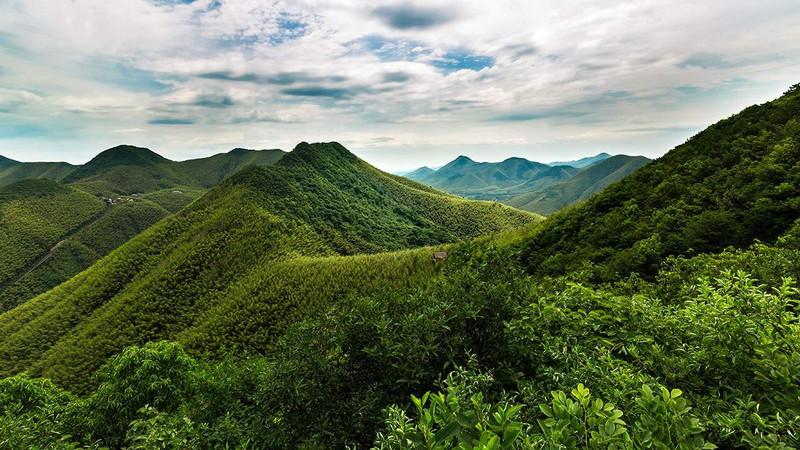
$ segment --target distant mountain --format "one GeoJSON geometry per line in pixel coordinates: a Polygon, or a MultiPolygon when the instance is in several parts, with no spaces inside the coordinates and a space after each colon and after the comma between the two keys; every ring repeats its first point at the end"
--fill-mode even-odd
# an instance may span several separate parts
{"type": "Polygon", "coordinates": [[[552,162],[548,165],[555,166],[569,166],[577,168],[584,168],[602,161],[611,157],[612,156],[604,152],[593,156],[581,158],[577,160],[552,162]]]}
{"type": "Polygon", "coordinates": [[[548,186],[542,189],[517,195],[504,201],[504,203],[521,209],[546,215],[551,214],[575,202],[586,199],[613,183],[620,180],[634,171],[650,162],[648,158],[641,156],[616,155],[605,159],[585,168],[566,181],[548,186]]]}
{"type": "Polygon", "coordinates": [[[228,344],[267,349],[280,331],[309,312],[348,292],[361,292],[389,285],[407,285],[436,271],[430,250],[344,259],[336,256],[371,253],[456,241],[538,222],[540,217],[492,202],[467,201],[377,170],[336,143],[318,144],[302,143],[272,166],[247,168],[233,176],[176,215],[160,222],[71,280],[3,315],[0,324],[0,376],[27,369],[32,374],[52,376],[65,385],[85,387],[89,379],[85,376],[126,345],[149,340],[182,336],[189,345],[209,350],[228,344]]]}
{"type": "Polygon", "coordinates": [[[188,160],[175,163],[180,173],[192,179],[194,184],[204,188],[209,188],[218,184],[226,178],[248,166],[264,166],[274,164],[287,152],[278,149],[260,150],[253,150],[241,148],[236,148],[227,153],[223,153],[204,158],[188,160]]]}
{"type": "Polygon", "coordinates": [[[180,210],[211,187],[243,168],[253,165],[269,165],[280,159],[284,152],[277,150],[258,151],[239,149],[205,158],[179,162],[169,160],[146,148],[123,145],[103,151],[87,163],[78,167],[63,163],[21,163],[5,158],[0,159],[0,181],[15,181],[0,190],[0,245],[7,254],[0,263],[0,312],[55,286],[68,279],[134,236],[170,214],[180,210]],[[66,185],[50,180],[63,180],[66,185]]]}
{"type": "Polygon", "coordinates": [[[206,189],[214,186],[229,176],[250,165],[270,165],[277,161],[285,152],[276,149],[266,150],[251,150],[239,148],[209,157],[182,161],[172,161],[146,148],[127,145],[121,145],[103,151],[84,165],[77,166],[61,162],[19,162],[0,156],[0,187],[28,178],[40,178],[62,181],[68,184],[80,183],[83,189],[98,195],[106,195],[142,193],[177,187],[186,187],[206,189]]]}
{"type": "Polygon", "coordinates": [[[20,164],[19,162],[6,157],[0,155],[0,167],[6,167],[14,165],[20,164]]]}
{"type": "Polygon", "coordinates": [[[58,181],[63,179],[73,171],[77,167],[70,164],[62,162],[19,162],[0,156],[0,187],[8,185],[24,179],[33,178],[40,178],[54,180],[58,181]]]}
{"type": "Polygon", "coordinates": [[[415,181],[423,181],[427,177],[435,172],[435,170],[426,166],[424,166],[402,175],[407,178],[411,179],[415,181]]]}
{"type": "Polygon", "coordinates": [[[545,186],[571,177],[575,169],[564,167],[556,169],[548,165],[527,160],[523,158],[510,158],[498,163],[476,162],[466,156],[462,155],[439,169],[429,173],[423,177],[416,177],[417,180],[432,187],[465,197],[477,199],[499,199],[534,189],[530,186],[545,186]]]}

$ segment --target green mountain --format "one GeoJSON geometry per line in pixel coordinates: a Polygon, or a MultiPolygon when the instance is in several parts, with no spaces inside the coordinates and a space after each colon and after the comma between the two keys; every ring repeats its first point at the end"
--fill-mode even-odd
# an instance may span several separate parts
{"type": "Polygon", "coordinates": [[[40,178],[54,180],[58,181],[63,179],[77,167],[63,162],[35,162],[25,163],[19,162],[0,156],[0,187],[6,186],[15,182],[30,178],[40,178]]]}
{"type": "Polygon", "coordinates": [[[252,150],[240,148],[236,148],[227,153],[223,153],[204,158],[183,161],[176,163],[180,172],[194,180],[195,185],[205,188],[210,188],[218,184],[228,177],[248,166],[262,166],[271,165],[278,161],[286,152],[277,149],[265,150],[252,150]]]}
{"type": "Polygon", "coordinates": [[[582,158],[576,160],[566,161],[559,161],[548,163],[552,166],[557,166],[564,165],[573,167],[578,168],[584,168],[600,162],[611,157],[608,153],[603,152],[596,155],[582,158]]]}
{"type": "Polygon", "coordinates": [[[539,217],[495,203],[470,201],[444,194],[403,178],[383,173],[354,156],[339,144],[300,144],[272,167],[248,167],[177,214],[153,226],[72,279],[0,316],[0,373],[7,375],[23,370],[52,377],[74,387],[85,388],[90,380],[85,377],[125,346],[160,339],[179,339],[200,351],[215,351],[221,346],[244,346],[250,351],[264,352],[272,348],[275,337],[293,322],[344,294],[417,284],[435,273],[438,267],[431,259],[432,249],[347,258],[338,255],[370,254],[452,242],[538,222],[539,217]]]}
{"type": "Polygon", "coordinates": [[[797,169],[800,158],[800,88],[794,87],[779,99],[749,108],[706,129],[676,148],[593,197],[584,204],[557,216],[527,244],[523,258],[530,272],[541,274],[562,274],[593,263],[595,276],[601,279],[612,279],[635,272],[653,275],[666,256],[720,251],[728,246],[747,246],[755,240],[774,242],[800,215],[800,173],[797,169]]]}
{"type": "Polygon", "coordinates": [[[415,178],[422,183],[458,195],[470,198],[483,199],[498,199],[507,197],[516,193],[532,190],[532,186],[541,187],[570,178],[578,170],[571,167],[552,167],[545,164],[533,162],[522,158],[510,158],[498,163],[476,162],[465,156],[460,156],[454,160],[437,170],[429,173],[425,176],[415,178]]]}
{"type": "Polygon", "coordinates": [[[86,190],[106,195],[143,193],[172,188],[183,187],[207,189],[217,184],[227,177],[250,165],[270,165],[280,159],[284,152],[277,150],[266,150],[260,151],[241,149],[235,149],[230,152],[209,157],[178,162],[167,159],[148,149],[127,145],[121,145],[102,152],[87,163],[73,171],[64,181],[68,183],[78,183],[86,190]]]}
{"type": "Polygon", "coordinates": [[[517,195],[503,201],[509,205],[521,209],[545,215],[551,214],[573,203],[584,200],[650,162],[648,158],[638,156],[616,155],[590,165],[565,182],[553,184],[542,189],[517,195]]]}
{"type": "MultiPolygon", "coordinates": [[[[279,150],[258,151],[239,149],[210,157],[180,162],[173,162],[145,148],[129,146],[118,146],[101,153],[86,164],[77,168],[67,165],[71,175],[62,177],[67,186],[43,180],[55,172],[32,172],[31,167],[46,167],[49,163],[18,163],[9,159],[0,160],[0,164],[23,169],[13,173],[20,176],[44,177],[42,181],[28,180],[11,184],[3,188],[2,195],[6,200],[0,208],[5,211],[0,222],[0,241],[7,243],[9,255],[0,265],[0,311],[4,311],[69,279],[115,248],[168,215],[178,211],[203,194],[207,188],[247,166],[272,164],[284,154],[279,150]],[[51,218],[55,223],[40,223],[51,218]]],[[[53,163],[57,168],[64,163],[53,163]]]]}
{"type": "Polygon", "coordinates": [[[194,184],[192,180],[176,168],[173,162],[145,148],[126,145],[121,145],[102,152],[85,164],[79,167],[64,179],[65,183],[80,183],[83,188],[92,192],[103,193],[107,195],[116,194],[128,194],[148,192],[178,186],[190,186],[194,184]]]}

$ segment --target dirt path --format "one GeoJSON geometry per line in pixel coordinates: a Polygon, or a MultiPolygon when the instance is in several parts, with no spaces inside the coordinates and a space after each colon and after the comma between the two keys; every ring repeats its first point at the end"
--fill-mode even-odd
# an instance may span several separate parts
{"type": "Polygon", "coordinates": [[[0,290],[13,285],[35,270],[51,258],[59,247],[66,241],[92,225],[105,215],[113,206],[106,205],[101,211],[79,225],[63,236],[61,240],[51,247],[48,252],[32,263],[23,268],[18,275],[8,280],[4,283],[0,283],[0,290]]]}

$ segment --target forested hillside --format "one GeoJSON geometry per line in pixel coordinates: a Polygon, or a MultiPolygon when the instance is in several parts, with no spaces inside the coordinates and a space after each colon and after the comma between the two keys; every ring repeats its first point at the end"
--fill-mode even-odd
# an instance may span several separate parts
{"type": "Polygon", "coordinates": [[[178,214],[139,235],[94,266],[56,288],[17,307],[0,318],[0,370],[5,376],[23,370],[50,377],[76,388],[86,388],[90,380],[85,376],[124,346],[183,336],[186,342],[208,351],[217,347],[244,345],[250,351],[263,352],[274,346],[274,340],[287,325],[348,292],[362,292],[384,286],[406,286],[435,272],[431,249],[378,257],[306,259],[379,252],[451,242],[536,223],[539,217],[495,203],[470,201],[440,193],[405,179],[379,172],[337,144],[301,144],[272,167],[251,167],[233,177],[178,214]]]}
{"type": "Polygon", "coordinates": [[[77,167],[67,163],[61,162],[19,162],[0,156],[0,187],[2,187],[28,178],[47,179],[57,181],[62,180],[73,171],[77,167]]]}
{"type": "MultiPolygon", "coordinates": [[[[36,263],[59,240],[97,217],[105,208],[103,201],[85,192],[48,180],[25,180],[0,188],[0,247],[4,256],[0,259],[0,289],[3,289],[36,263]]],[[[0,300],[0,305],[7,306],[7,302],[0,300]]]]}
{"type": "Polygon", "coordinates": [[[526,244],[523,259],[531,274],[562,274],[594,264],[591,270],[598,279],[616,279],[634,272],[652,276],[667,255],[720,251],[728,246],[744,247],[756,239],[772,243],[800,214],[800,88],[794,87],[781,98],[765,104],[750,107],[738,114],[714,124],[666,154],[590,199],[586,204],[554,217],[546,228],[526,244]]]}
{"type": "Polygon", "coordinates": [[[719,122],[591,199],[539,223],[519,211],[489,203],[464,201],[371,168],[336,144],[301,144],[273,167],[248,169],[118,249],[86,272],[0,317],[0,411],[0,441],[13,448],[68,446],[131,448],[626,449],[800,448],[800,288],[800,183],[800,88],[797,84],[782,97],[719,122]],[[386,253],[380,251],[474,236],[476,225],[491,235],[450,244],[386,253]],[[447,249],[446,261],[433,262],[432,252],[447,249]]]}
{"type": "Polygon", "coordinates": [[[0,239],[8,256],[0,264],[0,311],[4,311],[69,279],[115,248],[168,215],[179,211],[210,188],[245,167],[274,164],[285,153],[277,149],[260,151],[240,149],[210,157],[178,162],[169,160],[145,148],[129,146],[119,146],[102,152],[85,165],[76,167],[63,163],[21,163],[5,158],[0,159],[0,182],[21,177],[30,179],[5,186],[0,194],[4,215],[0,227],[0,239]],[[60,185],[48,179],[61,180],[68,185],[60,185]]]}
{"type": "Polygon", "coordinates": [[[576,202],[586,199],[613,183],[620,180],[649,162],[649,158],[623,155],[615,155],[590,165],[566,181],[550,185],[540,190],[534,190],[515,196],[503,201],[508,205],[525,210],[541,214],[548,215],[576,202]]]}

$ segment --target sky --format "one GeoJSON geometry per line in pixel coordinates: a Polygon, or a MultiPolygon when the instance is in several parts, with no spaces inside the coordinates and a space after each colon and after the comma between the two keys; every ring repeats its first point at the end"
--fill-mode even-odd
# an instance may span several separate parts
{"type": "Polygon", "coordinates": [[[321,0],[0,0],[0,155],[23,161],[55,160],[82,163],[104,149],[123,143],[145,146],[169,158],[179,160],[205,156],[238,147],[291,149],[299,142],[337,141],[376,166],[393,171],[441,165],[461,154],[479,161],[498,161],[515,155],[546,163],[605,152],[658,157],[703,128],[746,107],[773,99],[800,81],[800,8],[795,0],[642,0],[638,1],[528,0],[389,1],[321,0]]]}

